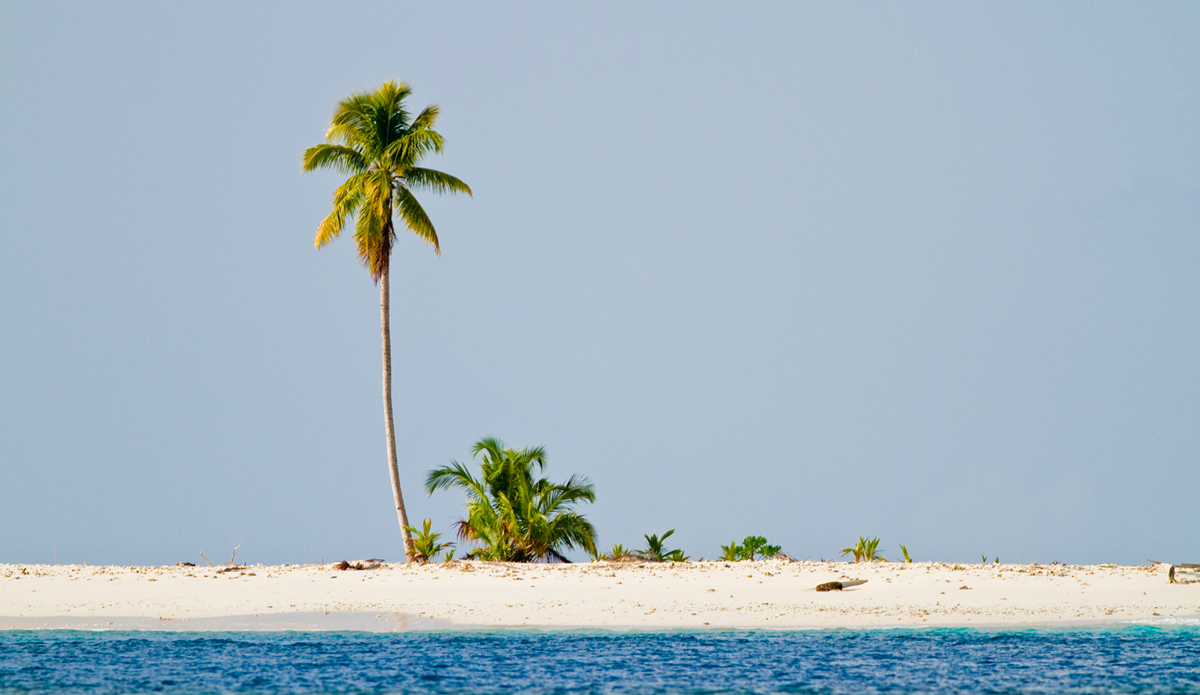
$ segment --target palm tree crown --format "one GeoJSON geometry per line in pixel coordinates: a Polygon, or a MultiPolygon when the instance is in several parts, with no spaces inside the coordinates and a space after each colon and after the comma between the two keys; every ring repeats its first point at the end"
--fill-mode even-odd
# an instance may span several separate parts
{"type": "Polygon", "coordinates": [[[360,258],[377,283],[388,264],[395,237],[393,214],[398,213],[408,228],[441,253],[435,227],[411,191],[423,189],[436,193],[471,193],[471,189],[456,177],[417,165],[426,154],[443,151],[444,138],[433,129],[439,112],[437,105],[430,105],[412,119],[403,102],[412,90],[403,82],[389,81],[376,90],[358,93],[339,102],[326,135],[326,143],[307,148],[303,156],[304,170],[331,168],[351,176],[334,192],[332,212],[318,227],[314,245],[320,248],[339,236],[349,217],[356,217],[355,238],[360,258]]]}
{"type": "Polygon", "coordinates": [[[579,547],[595,555],[595,530],[591,523],[573,509],[578,503],[595,501],[594,489],[587,479],[573,475],[564,483],[553,483],[544,478],[534,479],[534,467],[541,471],[546,467],[546,456],[543,447],[517,450],[505,448],[503,443],[493,438],[484,438],[474,445],[473,454],[481,457],[482,478],[475,478],[464,465],[456,461],[430,472],[425,486],[429,494],[438,489],[460,488],[467,493],[467,518],[456,523],[460,539],[478,542],[482,546],[467,555],[486,560],[522,562],[555,560],[567,562],[560,550],[579,547]]]}

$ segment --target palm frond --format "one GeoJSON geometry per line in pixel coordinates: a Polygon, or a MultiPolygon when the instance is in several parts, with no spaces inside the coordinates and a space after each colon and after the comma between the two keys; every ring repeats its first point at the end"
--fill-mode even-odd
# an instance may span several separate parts
{"type": "Polygon", "coordinates": [[[440,489],[461,488],[469,492],[474,491],[481,498],[485,497],[482,486],[462,463],[452,460],[448,466],[432,470],[428,474],[425,486],[427,493],[431,494],[435,491],[440,489]]]}
{"type": "Polygon", "coordinates": [[[468,185],[455,177],[440,171],[418,167],[410,167],[406,170],[405,179],[406,184],[410,189],[419,190],[427,190],[440,195],[462,193],[473,196],[472,192],[468,185]]]}
{"type": "Polygon", "coordinates": [[[303,156],[303,167],[305,171],[311,171],[321,168],[332,168],[342,173],[360,173],[368,167],[367,162],[362,153],[351,147],[326,143],[316,145],[307,149],[303,156]]]}
{"type": "Polygon", "coordinates": [[[432,244],[436,252],[440,256],[440,246],[436,232],[431,221],[417,200],[407,188],[399,187],[395,189],[396,205],[407,227],[424,240],[428,244],[432,244]]]}
{"type": "Polygon", "coordinates": [[[370,273],[374,281],[378,282],[382,274],[381,270],[390,254],[390,239],[393,235],[390,231],[390,219],[379,215],[378,207],[370,199],[370,192],[366,191],[364,197],[369,201],[357,210],[356,218],[355,237],[359,258],[370,273]]]}
{"type": "Polygon", "coordinates": [[[472,454],[475,456],[482,452],[486,452],[485,458],[489,457],[497,461],[501,456],[500,452],[504,450],[505,446],[502,441],[492,437],[486,437],[481,439],[472,446],[472,454]]]}
{"type": "Polygon", "coordinates": [[[377,109],[376,118],[376,127],[382,136],[381,143],[385,149],[394,139],[402,136],[409,128],[409,115],[403,104],[404,99],[411,95],[411,90],[405,82],[389,81],[380,87],[374,94],[377,109]]]}
{"type": "Polygon", "coordinates": [[[329,216],[319,225],[314,243],[316,248],[321,248],[338,236],[344,228],[347,217],[354,214],[363,202],[364,197],[361,189],[362,175],[354,175],[335,191],[333,199],[333,209],[329,216]]]}
{"type": "Polygon", "coordinates": [[[404,145],[397,151],[403,153],[403,159],[397,160],[397,163],[407,166],[413,166],[424,157],[431,153],[441,153],[444,149],[444,137],[437,132],[429,129],[418,129],[410,131],[403,136],[404,145]]]}
{"type": "Polygon", "coordinates": [[[412,120],[410,130],[427,129],[432,129],[436,122],[437,117],[440,115],[440,107],[436,105],[430,105],[423,110],[417,117],[412,120]]]}
{"type": "Polygon", "coordinates": [[[330,126],[326,133],[327,142],[336,143],[362,151],[369,157],[371,153],[382,150],[379,134],[374,125],[375,116],[378,110],[372,93],[364,91],[341,100],[335,109],[330,126]]]}

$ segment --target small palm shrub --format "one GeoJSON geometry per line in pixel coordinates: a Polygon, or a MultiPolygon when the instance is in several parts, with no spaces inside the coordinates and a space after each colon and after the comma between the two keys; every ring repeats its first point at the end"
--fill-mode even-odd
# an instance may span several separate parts
{"type": "Polygon", "coordinates": [[[878,537],[866,538],[860,536],[857,545],[851,548],[846,548],[842,550],[842,555],[853,554],[856,562],[876,562],[878,561],[887,562],[887,559],[877,554],[878,546],[880,541],[878,537]]]}
{"type": "Polygon", "coordinates": [[[612,560],[619,561],[621,560],[635,558],[636,556],[632,551],[624,548],[622,544],[615,544],[607,554],[600,555],[598,559],[605,560],[612,560]]]}
{"type": "Polygon", "coordinates": [[[900,547],[901,550],[906,563],[912,563],[913,561],[910,556],[905,545],[901,544],[900,547]]]}
{"type": "Polygon", "coordinates": [[[740,545],[735,541],[727,546],[721,546],[723,552],[722,559],[728,561],[737,561],[761,559],[769,559],[781,553],[781,546],[769,545],[764,537],[754,536],[747,536],[740,545]]]}
{"type": "Polygon", "coordinates": [[[681,562],[687,561],[688,557],[680,549],[669,550],[665,549],[665,540],[674,533],[674,528],[663,534],[661,538],[655,534],[644,536],[648,547],[635,552],[648,560],[662,562],[662,561],[681,562]]]}
{"type": "Polygon", "coordinates": [[[543,478],[535,478],[535,472],[545,471],[546,455],[542,447],[513,450],[494,438],[485,438],[475,444],[472,451],[480,460],[480,476],[476,477],[464,464],[454,461],[447,466],[430,471],[426,481],[426,490],[431,494],[439,489],[461,488],[467,495],[467,517],[456,524],[459,540],[473,542],[479,546],[466,553],[468,558],[492,561],[521,562],[549,561],[568,562],[563,551],[579,547],[595,558],[595,528],[575,507],[595,500],[594,488],[586,478],[572,475],[565,483],[555,483],[543,478]]]}
{"type": "MultiPolygon", "coordinates": [[[[453,547],[455,543],[437,543],[442,534],[431,532],[431,519],[426,519],[423,523],[422,531],[419,531],[411,526],[405,527],[413,536],[415,553],[414,560],[422,564],[435,560],[437,555],[445,549],[453,547]]],[[[454,554],[452,550],[450,557],[454,554]]]]}

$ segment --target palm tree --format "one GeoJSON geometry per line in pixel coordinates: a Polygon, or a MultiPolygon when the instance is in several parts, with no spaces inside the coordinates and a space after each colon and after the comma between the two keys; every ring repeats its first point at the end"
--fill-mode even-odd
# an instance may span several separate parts
{"type": "Polygon", "coordinates": [[[534,467],[543,472],[547,464],[543,447],[517,450],[507,449],[501,441],[486,437],[475,444],[472,451],[477,458],[482,453],[481,478],[475,478],[466,466],[456,461],[429,473],[425,488],[430,494],[439,489],[460,488],[467,493],[467,518],[456,523],[459,539],[478,542],[482,546],[467,555],[478,559],[517,562],[546,561],[568,561],[559,551],[578,547],[595,556],[595,528],[573,508],[581,502],[594,502],[595,494],[588,479],[573,475],[563,484],[552,483],[544,478],[533,479],[534,467]]]}
{"type": "Polygon", "coordinates": [[[406,83],[390,81],[373,91],[365,91],[346,98],[337,105],[324,143],[308,148],[302,157],[305,171],[329,167],[350,176],[333,194],[333,210],[317,229],[315,246],[320,249],[341,234],[349,217],[356,218],[354,235],[359,257],[380,289],[385,429],[390,480],[407,560],[414,560],[415,551],[399,481],[391,393],[391,373],[389,264],[395,238],[394,217],[398,216],[405,226],[441,254],[436,230],[412,191],[425,190],[440,194],[472,193],[465,183],[446,173],[416,166],[426,154],[443,151],[444,138],[433,129],[439,110],[436,105],[427,107],[413,119],[403,102],[412,92],[406,83]]]}

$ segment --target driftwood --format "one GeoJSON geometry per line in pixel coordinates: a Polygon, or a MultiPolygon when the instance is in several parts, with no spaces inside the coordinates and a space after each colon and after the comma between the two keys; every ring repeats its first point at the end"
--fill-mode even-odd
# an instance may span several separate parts
{"type": "MultiPolygon", "coordinates": [[[[1176,581],[1176,569],[1189,570],[1200,570],[1200,563],[1177,563],[1169,565],[1168,574],[1169,583],[1181,583],[1176,581]]],[[[1169,564],[1162,562],[1148,559],[1147,561],[1155,565],[1162,565],[1169,564]]],[[[1189,582],[1181,582],[1184,583],[1191,583],[1189,582]]]]}
{"type": "Polygon", "coordinates": [[[384,561],[380,559],[373,558],[367,560],[350,563],[345,560],[339,562],[333,565],[333,569],[339,571],[362,570],[370,570],[379,568],[384,561]]]}
{"type": "Polygon", "coordinates": [[[848,580],[844,581],[836,581],[824,583],[817,586],[816,591],[821,592],[836,591],[840,591],[844,589],[864,584],[868,581],[866,580],[848,580]]]}
{"type": "MultiPolygon", "coordinates": [[[[246,569],[246,565],[239,566],[235,564],[236,552],[242,544],[242,539],[240,539],[238,545],[233,548],[231,558],[228,564],[217,570],[218,573],[222,573],[246,569]]],[[[205,560],[209,567],[213,566],[212,562],[205,555],[202,549],[199,554],[205,560]]],[[[179,566],[196,566],[192,563],[179,563],[179,566]]]]}

